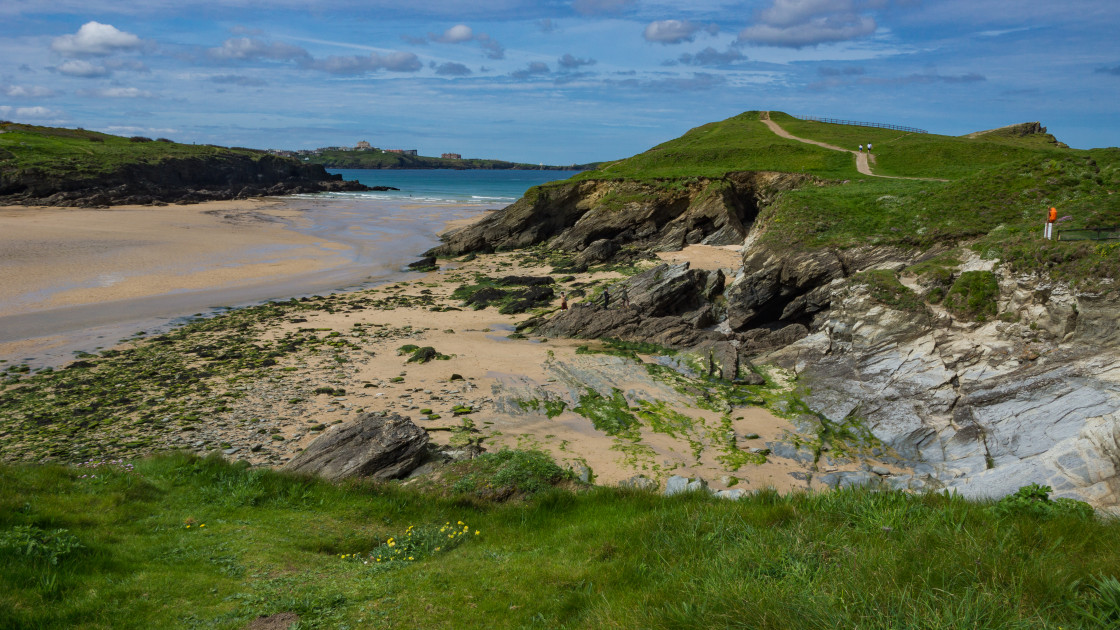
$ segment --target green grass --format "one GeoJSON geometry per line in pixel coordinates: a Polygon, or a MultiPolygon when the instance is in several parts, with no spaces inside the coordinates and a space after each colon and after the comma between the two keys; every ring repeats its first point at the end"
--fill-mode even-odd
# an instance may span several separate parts
{"type": "Polygon", "coordinates": [[[177,455],[92,469],[39,466],[0,466],[0,626],[8,628],[241,628],[258,615],[297,612],[301,628],[911,628],[1096,628],[1118,619],[1120,604],[1113,591],[1120,559],[1120,523],[1085,518],[1072,511],[994,510],[991,505],[938,494],[918,496],[850,490],[815,495],[762,493],[737,502],[690,494],[671,498],[606,488],[581,491],[546,490],[525,501],[495,503],[465,495],[419,492],[388,484],[333,484],[177,455]]]}
{"type": "Polygon", "coordinates": [[[718,122],[710,123],[690,130],[681,137],[656,146],[641,154],[622,160],[603,164],[599,169],[578,174],[572,179],[629,179],[648,180],[699,177],[719,178],[731,172],[762,171],[802,172],[832,178],[856,177],[855,162],[850,155],[779,137],[769,130],[759,119],[759,112],[752,111],[718,122]]]}
{"type": "Polygon", "coordinates": [[[974,173],[978,170],[1031,158],[1041,154],[1049,157],[1060,158],[1075,152],[1049,143],[1046,136],[1019,138],[998,134],[993,134],[970,138],[918,133],[799,120],[786,114],[773,112],[770,118],[793,136],[829,143],[850,150],[857,150],[858,146],[872,143],[875,162],[871,171],[880,175],[958,179],[974,173]]]}
{"type": "Polygon", "coordinates": [[[912,290],[902,284],[898,279],[894,271],[887,270],[870,270],[854,274],[851,278],[854,283],[864,284],[868,286],[872,297],[879,302],[895,309],[915,313],[928,313],[920,297],[912,290]]]}
{"type": "Polygon", "coordinates": [[[247,149],[232,149],[210,145],[190,145],[144,138],[141,142],[128,138],[78,129],[42,127],[5,122],[0,126],[0,155],[0,173],[24,169],[35,169],[47,174],[55,174],[69,178],[91,177],[115,171],[128,164],[141,163],[154,163],[177,158],[212,158],[227,156],[247,156],[257,160],[270,156],[265,152],[247,149]]]}

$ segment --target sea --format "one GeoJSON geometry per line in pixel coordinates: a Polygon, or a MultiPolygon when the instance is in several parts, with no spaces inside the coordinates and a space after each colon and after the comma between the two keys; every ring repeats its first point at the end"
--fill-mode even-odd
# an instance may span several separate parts
{"type": "MultiPolygon", "coordinates": [[[[54,367],[68,362],[78,352],[91,352],[141,332],[153,335],[199,317],[208,317],[232,308],[277,300],[367,288],[407,278],[405,266],[439,243],[439,235],[449,223],[476,218],[488,211],[500,209],[516,201],[529,187],[570,177],[579,171],[537,170],[378,170],[330,169],[347,180],[356,180],[369,186],[390,186],[400,190],[309,194],[277,198],[286,208],[298,211],[301,220],[288,224],[290,229],[320,238],[332,245],[331,256],[342,254],[346,262],[330,269],[294,277],[269,278],[254,284],[201,290],[178,290],[147,298],[96,303],[0,316],[0,358],[11,364],[26,364],[33,368],[54,367]]],[[[282,257],[284,249],[278,249],[275,256],[282,257]]]]}
{"type": "Polygon", "coordinates": [[[397,201],[407,200],[414,203],[435,204],[508,205],[521,197],[528,188],[551,181],[567,179],[579,171],[547,170],[467,170],[433,169],[424,170],[366,169],[327,169],[331,174],[340,174],[346,180],[356,180],[368,186],[388,186],[401,189],[396,191],[353,193],[335,193],[341,196],[355,196],[374,200],[397,201]]]}

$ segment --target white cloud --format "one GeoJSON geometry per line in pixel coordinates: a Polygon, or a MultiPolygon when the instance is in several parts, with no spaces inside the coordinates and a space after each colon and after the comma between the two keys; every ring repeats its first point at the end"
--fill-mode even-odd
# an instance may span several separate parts
{"type": "Polygon", "coordinates": [[[76,34],[66,35],[55,38],[51,45],[52,50],[66,56],[108,55],[115,52],[131,50],[137,48],[142,44],[142,40],[136,35],[119,30],[111,25],[92,21],[81,26],[76,34]]]}
{"type": "Polygon", "coordinates": [[[853,0],[773,0],[773,4],[758,13],[756,23],[742,30],[739,35],[738,40],[760,45],[798,48],[854,39],[872,34],[879,28],[876,21],[868,15],[861,15],[853,0]]]}
{"type": "Polygon", "coordinates": [[[674,20],[653,21],[645,28],[643,36],[647,41],[665,44],[675,44],[693,40],[700,27],[696,24],[688,21],[674,20]]]}
{"type": "Polygon", "coordinates": [[[94,90],[82,90],[77,94],[84,96],[103,98],[151,98],[155,96],[153,93],[133,87],[111,87],[94,90]]]}
{"type": "Polygon", "coordinates": [[[7,119],[31,119],[41,121],[45,119],[53,119],[59,117],[60,113],[54,110],[39,106],[33,107],[22,107],[0,106],[0,117],[7,119]]]}
{"type": "Polygon", "coordinates": [[[59,93],[54,89],[42,86],[31,86],[9,85],[3,88],[3,94],[10,98],[43,98],[55,96],[59,93]]]}
{"type": "Polygon", "coordinates": [[[66,75],[78,77],[88,78],[108,76],[111,70],[102,65],[97,65],[84,60],[69,60],[54,68],[59,72],[66,75]]]}
{"type": "Polygon", "coordinates": [[[468,26],[463,24],[458,24],[446,30],[441,36],[433,37],[432,40],[447,43],[460,43],[472,41],[474,38],[473,30],[468,26]]]}
{"type": "Polygon", "coordinates": [[[301,47],[281,42],[268,42],[260,39],[247,37],[228,38],[221,46],[209,49],[208,54],[212,57],[218,59],[241,60],[249,60],[266,59],[284,61],[310,59],[309,53],[301,47]]]}
{"type": "MultiPolygon", "coordinates": [[[[489,59],[504,59],[504,47],[496,40],[486,33],[476,33],[468,26],[461,23],[448,29],[442,34],[429,33],[428,37],[431,41],[456,44],[476,41],[489,59]]],[[[410,42],[410,37],[405,39],[410,42]]]]}

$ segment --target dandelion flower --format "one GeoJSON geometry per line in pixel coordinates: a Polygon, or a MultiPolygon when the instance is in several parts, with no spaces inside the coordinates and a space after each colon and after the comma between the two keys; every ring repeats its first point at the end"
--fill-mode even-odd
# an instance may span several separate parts
{"type": "Polygon", "coordinates": [[[480,534],[479,530],[476,530],[475,533],[476,536],[480,534]]]}
{"type": "Polygon", "coordinates": [[[205,524],[201,524],[199,527],[201,528],[206,526],[205,524]]]}

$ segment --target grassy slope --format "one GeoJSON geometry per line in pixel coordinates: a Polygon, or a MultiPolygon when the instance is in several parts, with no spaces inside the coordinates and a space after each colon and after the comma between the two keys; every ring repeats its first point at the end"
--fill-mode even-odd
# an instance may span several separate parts
{"type": "Polygon", "coordinates": [[[302,627],[361,628],[634,628],[1090,628],[1079,610],[1120,614],[1120,602],[1103,603],[1092,588],[1099,576],[1114,577],[1120,562],[1120,523],[1067,516],[998,515],[984,505],[945,496],[849,491],[784,497],[768,494],[737,502],[694,496],[664,498],[609,489],[581,492],[547,491],[528,503],[495,504],[461,495],[449,497],[386,486],[352,484],[340,486],[207,460],[175,456],[92,469],[48,466],[0,466],[0,626],[114,628],[189,627],[241,628],[255,616],[293,611],[301,615],[302,627]],[[29,525],[45,544],[28,550],[11,545],[29,525]],[[365,554],[376,548],[385,561],[364,564],[365,554]],[[466,526],[466,537],[446,538],[466,526]]]}
{"type": "Polygon", "coordinates": [[[953,245],[969,240],[988,255],[1007,260],[1023,271],[1049,270],[1058,278],[1114,277],[1120,270],[1115,243],[1044,242],[1039,238],[1045,210],[1053,205],[1073,219],[1062,223],[1061,228],[1120,226],[1120,164],[1120,149],[1073,150],[1056,146],[1047,135],[1021,137],[998,132],[967,138],[802,121],[780,112],[771,112],[771,119],[796,136],[851,148],[871,141],[877,161],[873,169],[877,174],[941,178],[948,182],[876,178],[857,174],[852,156],[778,137],[759,122],[758,112],[747,112],[726,120],[701,126],[641,154],[577,175],[573,180],[622,178],[642,180],[720,176],[728,172],[757,170],[810,173],[831,181],[825,186],[803,188],[783,194],[759,215],[769,242],[791,248],[846,247],[869,244],[925,248],[936,243],[953,245]]]}
{"type": "Polygon", "coordinates": [[[729,172],[742,171],[765,171],[806,172],[829,178],[844,178],[857,176],[854,160],[844,154],[776,136],[760,121],[758,112],[747,112],[723,121],[711,123],[692,129],[679,138],[663,143],[639,155],[602,165],[598,170],[578,174],[574,179],[635,179],[644,180],[689,177],[720,177],[729,172]]]}
{"type": "Polygon", "coordinates": [[[1040,156],[1059,158],[1070,153],[1048,143],[1042,135],[1017,138],[999,134],[991,134],[972,139],[931,134],[920,134],[882,129],[799,120],[786,114],[774,112],[770,118],[794,136],[821,141],[855,151],[859,145],[873,144],[875,160],[872,170],[875,174],[911,177],[928,177],[956,179],[974,174],[981,169],[1040,156]]]}
{"type": "Polygon", "coordinates": [[[208,145],[189,145],[163,141],[134,142],[127,138],[78,129],[40,127],[11,123],[0,124],[0,153],[0,169],[38,169],[48,174],[57,174],[68,178],[96,175],[111,172],[128,163],[154,163],[173,158],[207,158],[226,155],[242,155],[258,158],[267,153],[245,149],[230,149],[208,145]]]}

